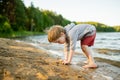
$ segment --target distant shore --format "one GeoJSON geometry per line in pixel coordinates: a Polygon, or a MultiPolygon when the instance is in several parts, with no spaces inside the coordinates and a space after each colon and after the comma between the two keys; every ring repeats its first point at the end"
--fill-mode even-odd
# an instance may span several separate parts
{"type": "Polygon", "coordinates": [[[100,68],[94,69],[84,69],[81,67],[83,63],[83,62],[78,63],[77,66],[76,68],[76,66],[72,64],[73,65],[62,65],[60,61],[60,59],[56,59],[50,56],[49,56],[47,51],[41,50],[36,48],[31,45],[27,44],[23,42],[17,42],[14,40],[7,39],[3,38],[0,38],[0,80],[120,80],[120,66],[119,62],[112,62],[108,60],[97,58],[95,58],[99,67],[100,68]]]}

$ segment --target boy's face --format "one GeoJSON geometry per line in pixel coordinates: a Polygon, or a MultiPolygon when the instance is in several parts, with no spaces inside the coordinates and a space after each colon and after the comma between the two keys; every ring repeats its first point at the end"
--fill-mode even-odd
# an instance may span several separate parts
{"type": "Polygon", "coordinates": [[[61,33],[61,36],[55,41],[53,42],[55,43],[64,44],[66,41],[65,34],[63,33],[61,33]]]}

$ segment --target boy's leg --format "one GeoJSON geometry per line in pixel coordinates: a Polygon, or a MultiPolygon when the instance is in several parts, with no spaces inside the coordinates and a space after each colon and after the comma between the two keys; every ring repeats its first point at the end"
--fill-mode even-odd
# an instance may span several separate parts
{"type": "Polygon", "coordinates": [[[85,64],[88,64],[89,63],[88,56],[89,55],[85,54],[84,47],[84,45],[81,45],[81,50],[82,48],[83,54],[86,58],[87,56],[87,60],[84,61],[85,64]]]}
{"type": "Polygon", "coordinates": [[[97,65],[96,65],[94,60],[92,56],[92,51],[90,47],[89,49],[89,46],[93,46],[94,45],[94,41],[96,36],[96,31],[92,36],[84,37],[81,41],[81,46],[82,50],[88,59],[87,62],[88,60],[88,65],[84,66],[87,67],[97,67],[97,65]]]}
{"type": "Polygon", "coordinates": [[[81,47],[88,60],[88,64],[82,67],[87,68],[96,68],[97,66],[95,62],[93,57],[92,56],[92,52],[90,48],[86,45],[81,45],[81,47]]]}

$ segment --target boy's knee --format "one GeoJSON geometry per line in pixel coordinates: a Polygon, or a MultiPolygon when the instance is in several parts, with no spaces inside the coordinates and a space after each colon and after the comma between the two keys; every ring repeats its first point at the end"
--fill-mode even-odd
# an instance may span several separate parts
{"type": "Polygon", "coordinates": [[[81,45],[81,48],[84,52],[88,46],[86,45],[81,45]]]}

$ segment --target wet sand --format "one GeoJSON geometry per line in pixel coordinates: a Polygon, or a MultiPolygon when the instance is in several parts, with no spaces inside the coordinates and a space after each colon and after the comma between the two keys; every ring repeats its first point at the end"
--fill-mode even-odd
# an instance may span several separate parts
{"type": "Polygon", "coordinates": [[[17,42],[14,40],[12,40],[0,38],[0,80],[120,80],[120,66],[119,62],[113,63],[115,64],[109,64],[112,62],[108,60],[108,61],[104,59],[96,58],[94,59],[98,62],[96,63],[100,66],[96,69],[84,69],[80,66],[84,65],[82,61],[80,62],[76,65],[62,65],[59,58],[57,59],[52,57],[47,54],[50,54],[46,51],[38,49],[34,47],[33,46],[26,43],[21,42],[17,42]],[[114,65],[117,64],[119,65],[114,65]]]}
{"type": "Polygon", "coordinates": [[[60,59],[56,59],[49,56],[46,51],[40,50],[28,44],[19,42],[15,42],[14,40],[2,39],[0,39],[0,80],[85,80],[85,79],[80,73],[79,75],[79,71],[75,70],[69,66],[65,65],[62,65],[59,60],[60,59]]]}

